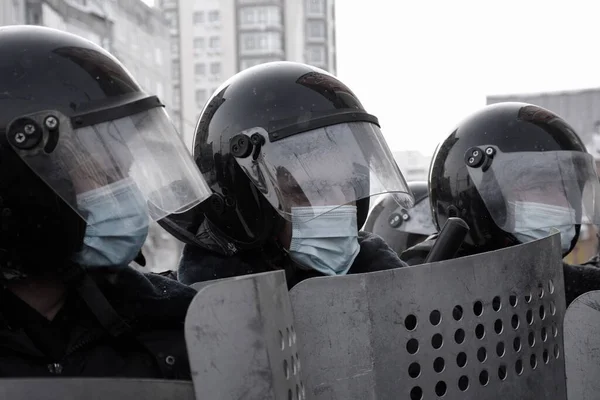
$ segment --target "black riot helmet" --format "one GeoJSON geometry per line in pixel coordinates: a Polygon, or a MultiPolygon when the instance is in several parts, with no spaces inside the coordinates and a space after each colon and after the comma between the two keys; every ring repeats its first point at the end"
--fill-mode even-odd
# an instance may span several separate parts
{"type": "Polygon", "coordinates": [[[9,26],[0,29],[0,279],[15,279],[48,275],[57,276],[63,269],[78,264],[71,261],[88,236],[109,235],[106,224],[98,226],[100,220],[105,223],[139,212],[154,220],[195,205],[210,193],[158,99],[143,92],[134,79],[115,58],[98,46],[82,38],[62,31],[36,26],[9,26]],[[174,184],[187,190],[173,190],[174,184]]]}
{"type": "Polygon", "coordinates": [[[196,244],[215,249],[209,241],[220,242],[218,251],[229,253],[242,249],[258,248],[275,235],[283,222],[298,218],[315,218],[338,206],[356,204],[359,229],[364,223],[368,212],[370,196],[391,192],[399,203],[410,207],[412,197],[382,135],[377,118],[367,112],[353,92],[335,77],[322,70],[303,64],[288,62],[273,62],[256,66],[239,73],[223,84],[207,103],[197,124],[193,152],[196,162],[213,192],[212,198],[185,221],[163,221],[161,225],[180,238],[182,227],[197,237],[196,244]],[[300,207],[312,207],[310,215],[294,216],[294,210],[300,207]],[[197,232],[198,226],[204,219],[208,219],[203,232],[197,232]]]}
{"type": "Polygon", "coordinates": [[[467,118],[438,146],[430,169],[429,182],[430,202],[435,223],[439,229],[449,217],[458,216],[467,222],[471,229],[465,244],[472,253],[496,249],[546,236],[552,227],[560,230],[565,256],[577,242],[581,222],[597,223],[598,217],[599,184],[594,160],[570,125],[561,118],[550,111],[534,105],[519,103],[500,103],[485,107],[467,118]]]}
{"type": "Polygon", "coordinates": [[[395,200],[388,195],[384,195],[375,205],[370,212],[364,227],[365,231],[373,233],[383,238],[386,242],[396,253],[400,254],[405,250],[423,241],[429,236],[437,232],[433,222],[428,194],[428,187],[426,181],[409,181],[408,186],[414,197],[414,206],[408,209],[400,206],[395,200]]]}

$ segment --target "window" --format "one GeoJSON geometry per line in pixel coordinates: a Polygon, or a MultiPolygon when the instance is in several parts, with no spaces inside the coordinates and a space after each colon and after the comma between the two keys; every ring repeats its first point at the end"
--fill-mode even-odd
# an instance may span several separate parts
{"type": "Polygon", "coordinates": [[[196,90],[195,98],[197,107],[203,107],[203,106],[206,101],[207,97],[207,93],[206,89],[200,89],[196,90]]]}
{"type": "Polygon", "coordinates": [[[214,37],[210,37],[209,41],[209,45],[210,49],[217,50],[220,48],[220,37],[216,36],[212,36],[214,37]]]}
{"type": "Polygon", "coordinates": [[[210,11],[208,15],[208,21],[212,23],[219,21],[219,11],[217,10],[213,10],[215,11],[210,11]]]}
{"type": "Polygon", "coordinates": [[[255,21],[255,16],[254,9],[250,8],[242,8],[240,12],[240,20],[245,24],[253,24],[255,21]]]}
{"type": "Polygon", "coordinates": [[[179,61],[173,61],[172,64],[172,74],[173,80],[177,80],[176,81],[180,79],[180,65],[179,61]]]}
{"type": "Polygon", "coordinates": [[[217,62],[210,64],[210,73],[213,75],[219,75],[221,71],[221,64],[217,62]]]}
{"type": "Polygon", "coordinates": [[[195,76],[198,77],[204,76],[206,73],[206,65],[203,63],[196,63],[195,66],[195,76]]]}
{"type": "Polygon", "coordinates": [[[258,11],[258,22],[261,23],[267,23],[267,9],[263,8],[260,8],[258,11]]]}
{"type": "Polygon", "coordinates": [[[251,35],[247,35],[244,39],[244,49],[247,50],[252,50],[256,48],[256,46],[255,37],[251,35]]]}
{"type": "Polygon", "coordinates": [[[197,11],[193,13],[193,21],[194,25],[201,24],[204,22],[204,13],[201,11],[197,11]]]}
{"type": "Polygon", "coordinates": [[[172,55],[173,55],[177,56],[179,52],[179,43],[176,41],[172,41],[171,44],[171,51],[172,55]]]}
{"type": "Polygon", "coordinates": [[[325,62],[325,48],[321,46],[317,47],[311,47],[307,49],[307,63],[310,64],[321,64],[325,62]]]}
{"type": "Polygon", "coordinates": [[[178,27],[178,15],[176,11],[166,11],[164,15],[168,22],[171,29],[177,29],[178,27]]]}
{"type": "Polygon", "coordinates": [[[180,108],[181,98],[181,92],[179,87],[177,86],[173,88],[173,106],[175,109],[179,109],[180,108]]]}
{"type": "Polygon", "coordinates": [[[205,43],[205,42],[204,38],[200,37],[197,37],[196,39],[195,37],[193,41],[194,53],[197,54],[201,52],[204,51],[205,43]]]}
{"type": "Polygon", "coordinates": [[[308,4],[308,6],[309,14],[316,15],[323,15],[325,12],[325,7],[324,0],[306,0],[308,4]]]}
{"type": "Polygon", "coordinates": [[[325,25],[324,21],[309,21],[307,24],[307,34],[309,38],[317,39],[321,39],[325,38],[325,25]]]}
{"type": "Polygon", "coordinates": [[[163,61],[162,57],[162,53],[161,49],[157,47],[154,52],[155,60],[156,64],[160,66],[160,64],[161,66],[163,61]]]}

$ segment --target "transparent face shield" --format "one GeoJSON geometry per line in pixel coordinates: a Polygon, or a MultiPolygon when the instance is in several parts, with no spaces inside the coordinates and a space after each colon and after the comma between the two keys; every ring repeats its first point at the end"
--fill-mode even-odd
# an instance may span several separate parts
{"type": "MultiPolygon", "coordinates": [[[[244,141],[244,137],[252,138],[251,142],[256,144],[251,154],[237,154],[236,161],[256,187],[283,218],[292,221],[292,210],[296,208],[311,209],[311,213],[303,212],[301,217],[307,221],[342,205],[355,205],[358,200],[386,193],[390,193],[399,205],[406,208],[412,207],[414,200],[403,176],[393,158],[378,127],[372,123],[362,122],[351,122],[320,128],[286,137],[280,140],[270,142],[268,134],[263,128],[257,128],[248,130],[235,137],[244,141]]],[[[242,143],[231,143],[233,150],[237,150],[242,143]]]]}
{"type": "Polygon", "coordinates": [[[397,210],[402,212],[398,213],[402,216],[407,215],[407,216],[401,225],[396,229],[408,233],[429,236],[437,232],[437,230],[434,225],[428,199],[427,197],[416,204],[410,210],[397,210]]]}
{"type": "Polygon", "coordinates": [[[550,228],[559,228],[586,223],[598,224],[600,220],[600,184],[596,173],[594,157],[588,153],[573,151],[527,152],[502,153],[496,146],[481,146],[477,149],[470,149],[465,156],[468,172],[496,225],[508,233],[530,232],[536,230],[545,230],[550,234],[550,228]],[[491,155],[479,159],[481,150],[491,155]],[[475,158],[471,152],[477,153],[475,158]]]}
{"type": "Polygon", "coordinates": [[[101,201],[105,211],[118,219],[126,205],[130,213],[132,204],[122,204],[124,197],[130,203],[133,196],[140,212],[146,212],[153,221],[172,213],[184,212],[207,198],[211,192],[163,108],[155,107],[126,117],[75,128],[71,119],[55,111],[40,112],[17,119],[8,128],[7,137],[10,144],[23,161],[87,222],[89,216],[82,204],[91,201],[101,201]],[[123,196],[124,191],[136,192],[131,195],[123,196]]]}

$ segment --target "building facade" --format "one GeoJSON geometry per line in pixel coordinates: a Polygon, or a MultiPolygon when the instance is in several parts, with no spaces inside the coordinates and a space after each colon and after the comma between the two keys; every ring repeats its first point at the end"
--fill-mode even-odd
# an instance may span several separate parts
{"type": "MultiPolygon", "coordinates": [[[[487,104],[493,104],[501,102],[522,102],[537,105],[547,109],[560,116],[572,126],[584,143],[589,153],[593,155],[596,161],[596,169],[600,172],[600,89],[591,89],[529,94],[519,94],[487,97],[487,104]]],[[[577,245],[565,259],[568,263],[577,264],[582,263],[598,253],[600,249],[598,238],[598,228],[592,224],[582,225],[577,245]]]]}
{"type": "Polygon", "coordinates": [[[179,126],[184,134],[186,145],[191,146],[193,133],[198,116],[207,100],[225,80],[242,70],[261,63],[283,60],[303,62],[336,73],[335,28],[335,11],[334,0],[159,0],[158,5],[164,12],[165,17],[170,21],[172,67],[173,73],[174,117],[179,120],[179,126]]]}

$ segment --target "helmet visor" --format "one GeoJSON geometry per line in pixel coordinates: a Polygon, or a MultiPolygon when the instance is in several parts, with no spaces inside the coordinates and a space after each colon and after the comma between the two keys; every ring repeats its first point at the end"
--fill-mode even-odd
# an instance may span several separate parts
{"type": "Polygon", "coordinates": [[[249,137],[257,134],[263,137],[260,151],[245,157],[236,157],[236,161],[260,192],[284,219],[292,220],[292,209],[298,207],[311,208],[313,212],[303,213],[303,219],[311,219],[340,206],[353,204],[359,200],[390,192],[398,204],[407,208],[412,207],[414,200],[403,176],[394,160],[378,126],[367,122],[350,122],[324,127],[293,135],[270,143],[268,133],[262,127],[241,132],[249,137]]]}
{"type": "Polygon", "coordinates": [[[494,155],[488,163],[478,167],[467,166],[470,179],[472,180],[496,225],[508,233],[516,233],[542,229],[547,230],[552,227],[558,228],[570,225],[578,225],[585,221],[595,224],[600,223],[600,185],[596,171],[594,157],[588,153],[573,151],[525,152],[503,153],[494,146],[481,146],[494,155]]]}
{"type": "Polygon", "coordinates": [[[8,141],[21,159],[87,222],[88,214],[80,205],[82,198],[102,199],[103,211],[117,217],[121,214],[122,205],[116,192],[124,190],[134,190],[138,205],[146,211],[152,220],[157,220],[171,213],[183,212],[207,198],[211,192],[163,108],[155,107],[126,117],[77,128],[73,127],[71,119],[55,111],[40,112],[20,118],[11,123],[7,132],[8,141]]]}

